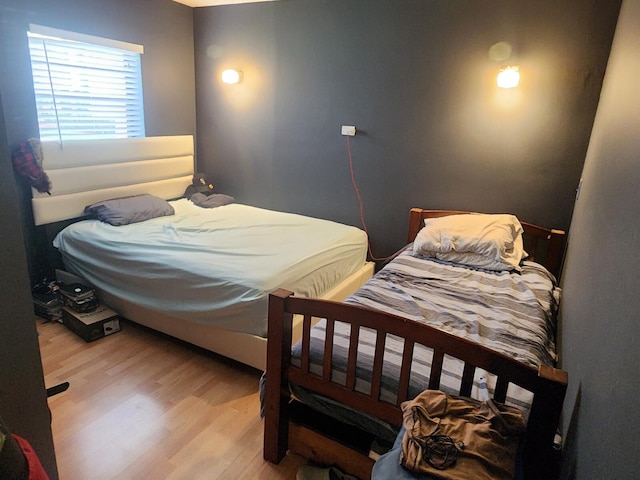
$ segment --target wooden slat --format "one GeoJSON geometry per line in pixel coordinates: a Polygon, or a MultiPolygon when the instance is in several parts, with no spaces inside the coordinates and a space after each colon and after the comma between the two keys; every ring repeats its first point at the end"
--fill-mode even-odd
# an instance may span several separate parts
{"type": "Polygon", "coordinates": [[[310,341],[311,319],[311,315],[304,315],[303,318],[301,345],[302,349],[301,354],[301,369],[304,373],[308,373],[309,369],[309,363],[310,341]]]}
{"type": "Polygon", "coordinates": [[[382,371],[386,339],[386,331],[378,331],[377,334],[375,352],[372,372],[371,389],[371,395],[374,399],[378,400],[380,397],[382,371]]]}
{"type": "Polygon", "coordinates": [[[360,329],[356,325],[351,325],[350,340],[348,358],[346,381],[346,389],[353,391],[355,387],[356,377],[357,355],[358,346],[360,329]]]}
{"type": "Polygon", "coordinates": [[[443,351],[434,349],[431,368],[429,376],[429,383],[428,388],[434,390],[439,389],[442,370],[443,363],[444,353],[443,351]]]}
{"type": "Polygon", "coordinates": [[[326,327],[325,334],[326,334],[324,346],[323,371],[323,381],[330,381],[332,372],[332,360],[334,329],[335,325],[334,320],[328,318],[326,321],[326,327]]]}
{"type": "Polygon", "coordinates": [[[405,401],[408,399],[409,382],[410,380],[414,348],[414,343],[409,340],[405,340],[404,344],[403,355],[399,379],[399,383],[397,401],[396,403],[398,407],[405,401]]]}
{"type": "Polygon", "coordinates": [[[463,373],[461,381],[460,395],[463,396],[470,397],[473,385],[474,376],[475,372],[475,366],[467,362],[464,366],[463,373]]]}
{"type": "Polygon", "coordinates": [[[504,403],[506,399],[509,383],[508,381],[501,377],[497,379],[496,385],[493,396],[494,400],[498,402],[504,403]]]}

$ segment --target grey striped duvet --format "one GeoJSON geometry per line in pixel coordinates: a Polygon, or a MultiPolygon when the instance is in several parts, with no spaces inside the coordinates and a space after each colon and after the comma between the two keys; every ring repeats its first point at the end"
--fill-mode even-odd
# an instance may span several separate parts
{"type": "MultiPolygon", "coordinates": [[[[532,366],[555,364],[555,317],[560,291],[555,285],[555,279],[544,267],[532,262],[523,262],[522,272],[488,272],[413,256],[411,248],[407,248],[350,297],[345,302],[391,313],[430,325],[455,335],[463,337],[510,356],[532,366]]],[[[386,342],[383,373],[382,398],[390,402],[395,402],[403,346],[399,339],[389,336],[386,342]]],[[[373,332],[362,329],[359,340],[356,390],[368,393],[376,338],[373,332]]],[[[332,379],[344,384],[346,373],[346,361],[350,328],[348,324],[335,322],[332,379]]],[[[427,387],[432,350],[416,345],[411,381],[411,396],[416,395],[427,387]]],[[[440,389],[453,395],[459,390],[462,368],[461,362],[453,358],[445,357],[440,389]]],[[[324,319],[312,329],[310,358],[312,363],[311,371],[321,375],[325,324],[324,319]]],[[[294,394],[306,403],[340,416],[341,407],[326,399],[320,399],[294,387],[294,394]]],[[[527,413],[531,398],[531,394],[511,384],[507,394],[507,403],[521,408],[527,413]]],[[[478,398],[478,378],[485,373],[477,370],[471,397],[478,398]]],[[[299,363],[300,345],[293,347],[293,363],[299,363]]],[[[489,390],[493,391],[494,379],[486,374],[489,390]]],[[[358,425],[368,430],[373,430],[369,424],[356,421],[358,425]]],[[[346,411],[348,417],[353,424],[353,412],[346,411]]]]}

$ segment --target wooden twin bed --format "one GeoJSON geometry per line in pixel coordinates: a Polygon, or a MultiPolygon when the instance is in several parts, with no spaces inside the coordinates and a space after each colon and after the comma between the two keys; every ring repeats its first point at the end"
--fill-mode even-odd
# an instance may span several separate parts
{"type": "MultiPolygon", "coordinates": [[[[473,341],[393,313],[393,306],[385,311],[360,305],[300,298],[281,288],[270,296],[269,309],[268,355],[264,396],[264,459],[277,464],[288,451],[300,454],[317,463],[336,466],[362,479],[369,478],[374,461],[369,455],[369,444],[375,436],[365,427],[344,424],[344,419],[364,414],[368,421],[379,421],[397,430],[402,424],[401,402],[416,396],[416,389],[438,389],[463,396],[474,396],[479,371],[491,375],[490,393],[495,401],[508,403],[524,392],[526,397],[527,427],[521,459],[523,477],[529,479],[550,479],[557,474],[559,454],[554,442],[567,384],[567,373],[554,367],[552,337],[549,350],[551,357],[542,363],[517,359],[508,351],[499,352],[473,341]],[[296,314],[304,317],[302,339],[292,350],[292,318],[296,314]],[[320,398],[328,408],[322,413],[305,405],[298,398],[320,398]],[[396,343],[397,369],[386,373],[392,342],[396,343]],[[360,351],[365,330],[369,332],[369,353],[365,355],[360,351]],[[426,365],[417,365],[422,362],[418,349],[429,352],[430,360],[426,365]],[[346,413],[340,422],[331,417],[343,406],[346,413]],[[336,366],[339,350],[346,357],[340,370],[336,366]],[[363,388],[360,370],[364,369],[367,362],[368,376],[363,388]],[[456,362],[456,373],[452,374],[447,370],[451,361],[456,362]],[[320,334],[313,325],[318,319],[323,319],[320,334]],[[417,382],[413,377],[418,367],[424,370],[417,382]]],[[[523,223],[525,247],[532,270],[538,262],[557,278],[560,272],[565,240],[564,232],[523,223]]],[[[425,219],[463,213],[411,209],[408,242],[413,242],[425,219]]],[[[388,268],[398,261],[397,271],[413,269],[406,251],[392,261],[369,282],[393,282],[394,270],[388,268]],[[391,280],[375,280],[386,275],[391,280]]],[[[546,329],[554,336],[555,320],[548,314],[546,329]]],[[[360,297],[376,297],[376,290],[366,291],[360,297]]],[[[524,271],[515,277],[526,277],[530,271],[524,271]]],[[[413,283],[422,283],[419,275],[413,283]]]]}

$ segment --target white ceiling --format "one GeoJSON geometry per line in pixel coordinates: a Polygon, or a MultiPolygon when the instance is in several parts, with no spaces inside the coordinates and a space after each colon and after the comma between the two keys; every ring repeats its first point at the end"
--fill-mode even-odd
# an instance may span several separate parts
{"type": "Polygon", "coordinates": [[[277,0],[173,0],[178,3],[179,3],[193,7],[201,7],[221,5],[237,4],[248,3],[253,3],[269,1],[279,1],[277,0]]]}

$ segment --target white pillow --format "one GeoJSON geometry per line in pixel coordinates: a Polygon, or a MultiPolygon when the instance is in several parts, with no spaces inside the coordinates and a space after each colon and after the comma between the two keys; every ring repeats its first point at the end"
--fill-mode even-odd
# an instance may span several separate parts
{"type": "Polygon", "coordinates": [[[523,247],[522,234],[523,230],[521,224],[514,215],[504,214],[461,214],[424,220],[425,226],[419,231],[414,242],[414,254],[490,270],[502,271],[509,270],[521,270],[519,263],[527,255],[523,247]]]}

